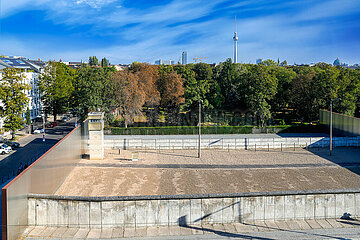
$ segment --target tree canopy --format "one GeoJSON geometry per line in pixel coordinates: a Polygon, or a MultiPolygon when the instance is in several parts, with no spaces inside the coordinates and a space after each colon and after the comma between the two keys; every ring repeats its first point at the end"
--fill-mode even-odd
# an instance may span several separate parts
{"type": "Polygon", "coordinates": [[[42,99],[46,112],[52,114],[56,120],[57,115],[65,112],[70,109],[67,108],[72,101],[71,97],[74,90],[74,86],[73,86],[75,74],[75,70],[66,65],[62,63],[50,61],[46,66],[43,73],[39,76],[39,89],[41,93],[42,99]]]}
{"type": "Polygon", "coordinates": [[[360,69],[355,70],[332,66],[324,63],[320,63],[313,66],[287,66],[286,60],[281,63],[270,60],[266,60],[257,65],[251,64],[235,64],[229,59],[215,66],[204,63],[181,65],[167,65],[157,66],[135,62],[123,71],[117,71],[113,68],[106,67],[107,59],[103,57],[102,62],[103,68],[96,67],[97,57],[89,57],[92,66],[84,65],[75,71],[69,69],[62,64],[50,62],[41,79],[41,88],[44,95],[44,100],[50,112],[57,114],[62,111],[61,105],[68,101],[72,104],[72,108],[77,109],[83,118],[92,110],[99,108],[106,112],[109,119],[113,116],[123,120],[125,126],[133,124],[136,116],[145,116],[147,122],[159,124],[159,115],[163,115],[163,121],[174,125],[181,114],[191,114],[195,115],[198,108],[198,102],[201,101],[205,117],[212,112],[231,112],[243,117],[250,117],[254,119],[248,123],[262,126],[273,123],[277,118],[287,122],[300,121],[318,121],[319,109],[328,109],[331,99],[339,98],[343,99],[334,103],[334,111],[354,116],[360,116],[360,69]]]}
{"type": "Polygon", "coordinates": [[[4,117],[4,127],[6,131],[11,131],[13,139],[15,136],[15,134],[18,129],[22,128],[24,121],[22,116],[26,111],[29,99],[26,94],[26,91],[30,90],[30,86],[24,82],[24,77],[19,69],[11,68],[6,68],[2,70],[0,78],[0,100],[2,104],[1,108],[2,112],[2,117],[4,117]]]}

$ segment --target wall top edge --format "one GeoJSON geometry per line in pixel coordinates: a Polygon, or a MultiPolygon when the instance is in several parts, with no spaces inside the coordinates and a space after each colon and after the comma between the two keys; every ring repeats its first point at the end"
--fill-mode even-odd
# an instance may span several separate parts
{"type": "MultiPolygon", "coordinates": [[[[339,113],[337,113],[333,111],[332,114],[337,115],[343,116],[346,117],[355,119],[360,120],[360,118],[359,118],[352,116],[347,115],[339,113]]],[[[326,112],[326,113],[330,114],[330,111],[329,110],[321,109],[320,109],[320,113],[322,110],[322,112],[326,112]]]]}
{"type": "Polygon", "coordinates": [[[325,189],[321,190],[312,190],[290,191],[257,192],[233,193],[204,194],[197,194],[175,195],[150,195],[128,196],[108,196],[98,197],[76,196],[51,195],[49,194],[27,194],[28,198],[34,198],[56,200],[62,200],[85,201],[99,202],[104,201],[123,201],[146,200],[155,200],[188,199],[220,198],[246,197],[269,196],[278,196],[301,195],[307,195],[330,194],[339,194],[356,193],[360,193],[360,189],[325,189]]]}

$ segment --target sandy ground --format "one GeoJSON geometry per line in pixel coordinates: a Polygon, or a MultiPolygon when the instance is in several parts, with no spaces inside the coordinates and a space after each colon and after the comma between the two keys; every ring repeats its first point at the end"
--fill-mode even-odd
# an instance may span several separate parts
{"type": "Polygon", "coordinates": [[[120,155],[117,150],[105,150],[105,160],[98,161],[83,159],[57,191],[56,195],[83,196],[122,196],[145,195],[185,194],[223,193],[292,190],[336,189],[351,188],[360,188],[360,175],[338,165],[336,163],[353,164],[360,163],[360,149],[345,148],[336,150],[334,156],[329,156],[326,150],[312,152],[297,149],[296,151],[288,150],[284,152],[276,151],[234,151],[206,150],[202,152],[202,157],[198,159],[196,150],[186,150],[141,152],[121,151],[120,155]],[[137,155],[139,161],[131,161],[137,155]]]}

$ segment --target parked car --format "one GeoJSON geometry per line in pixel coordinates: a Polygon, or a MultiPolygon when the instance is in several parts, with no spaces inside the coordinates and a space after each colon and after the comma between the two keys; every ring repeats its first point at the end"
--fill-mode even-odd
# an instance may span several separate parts
{"type": "Polygon", "coordinates": [[[7,153],[8,152],[4,149],[0,148],[0,154],[3,155],[7,153]]]}
{"type": "Polygon", "coordinates": [[[43,118],[41,116],[37,116],[37,117],[33,119],[33,122],[43,122],[43,118]]]}
{"type": "Polygon", "coordinates": [[[38,128],[40,129],[36,129],[34,132],[34,134],[37,134],[44,133],[44,129],[42,128],[38,128]]]}
{"type": "Polygon", "coordinates": [[[62,120],[63,122],[67,122],[68,120],[68,118],[67,117],[63,117],[62,120]]]}
{"type": "Polygon", "coordinates": [[[57,122],[55,120],[54,122],[50,122],[52,123],[54,127],[57,126],[57,122]]]}
{"type": "Polygon", "coordinates": [[[3,153],[1,154],[7,153],[11,153],[9,152],[13,149],[11,147],[6,145],[7,144],[1,143],[0,145],[0,149],[4,150],[0,152],[5,152],[3,153]]]}
{"type": "Polygon", "coordinates": [[[4,143],[9,146],[13,148],[17,148],[20,147],[20,143],[8,140],[9,139],[1,138],[0,141],[0,143],[4,143]]]}

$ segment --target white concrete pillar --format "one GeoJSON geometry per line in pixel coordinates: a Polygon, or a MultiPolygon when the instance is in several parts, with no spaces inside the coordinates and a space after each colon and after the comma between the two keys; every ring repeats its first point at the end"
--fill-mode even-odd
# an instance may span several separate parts
{"type": "Polygon", "coordinates": [[[91,112],[88,117],[89,121],[88,125],[89,135],[89,144],[90,156],[90,160],[102,160],[104,157],[104,134],[103,130],[104,126],[104,113],[102,112],[91,112]]]}

